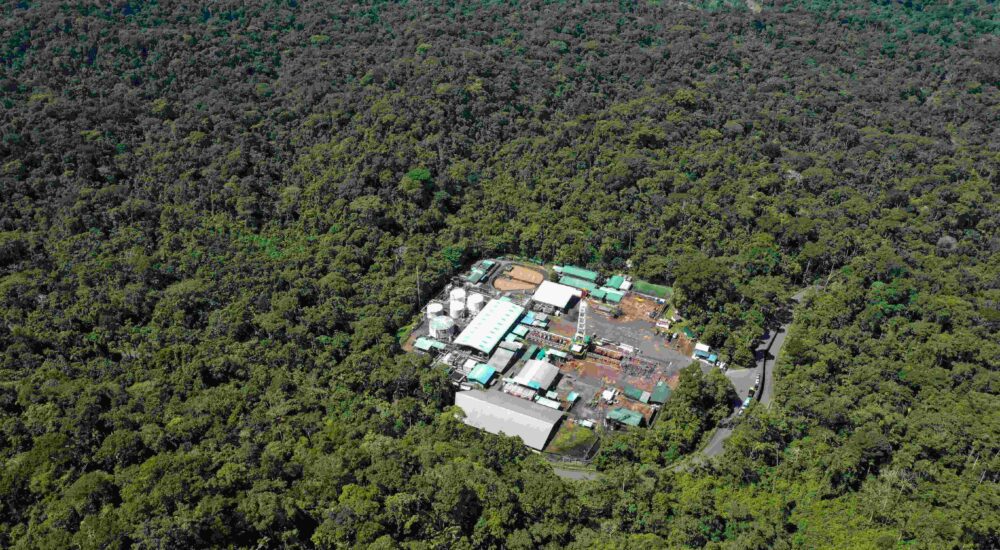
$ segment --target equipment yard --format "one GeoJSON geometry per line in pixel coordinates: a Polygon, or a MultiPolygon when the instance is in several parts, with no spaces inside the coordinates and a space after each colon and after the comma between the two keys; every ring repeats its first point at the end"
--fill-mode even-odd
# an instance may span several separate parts
{"type": "Polygon", "coordinates": [[[686,336],[669,331],[670,320],[663,318],[670,309],[667,299],[630,292],[633,281],[622,274],[604,278],[599,273],[574,266],[555,266],[549,269],[505,259],[490,259],[476,263],[467,274],[457,277],[426,305],[420,322],[403,346],[433,356],[436,363],[445,367],[458,391],[456,401],[466,414],[467,423],[483,430],[520,436],[529,447],[575,459],[588,459],[597,449],[602,431],[649,426],[678,382],[679,371],[693,360],[685,351],[695,346],[686,336]]]}

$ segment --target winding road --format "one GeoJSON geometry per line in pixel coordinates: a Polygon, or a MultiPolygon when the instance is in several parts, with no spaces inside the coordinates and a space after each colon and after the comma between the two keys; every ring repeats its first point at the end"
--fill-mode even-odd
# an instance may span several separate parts
{"type": "MultiPolygon", "coordinates": [[[[762,405],[769,407],[774,395],[774,366],[784,344],[791,321],[790,320],[784,324],[765,342],[758,347],[758,365],[752,372],[761,374],[762,382],[756,397],[762,405]]],[[[733,428],[731,426],[737,415],[738,408],[716,431],[701,453],[706,458],[711,458],[719,455],[723,450],[723,442],[732,435],[733,428]]],[[[792,301],[798,304],[809,289],[805,288],[792,296],[792,301]]],[[[736,373],[742,371],[730,371],[736,373]]]]}

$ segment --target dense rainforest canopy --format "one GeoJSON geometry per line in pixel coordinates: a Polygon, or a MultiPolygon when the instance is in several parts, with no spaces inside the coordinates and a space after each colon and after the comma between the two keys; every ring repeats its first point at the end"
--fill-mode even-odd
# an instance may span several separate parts
{"type": "Polygon", "coordinates": [[[223,2],[25,0],[0,4],[0,548],[409,547],[997,548],[1000,544],[1000,312],[1000,91],[1000,16],[995,2],[780,0],[773,2],[313,2],[266,0],[223,2]],[[717,380],[690,369],[654,429],[627,432],[603,444],[597,481],[567,481],[514,439],[480,433],[456,420],[446,379],[423,357],[401,353],[398,338],[430,294],[475,259],[504,253],[634,273],[676,287],[676,304],[696,330],[735,366],[750,364],[753,341],[787,314],[788,296],[809,285],[778,366],[775,404],[751,410],[714,462],[682,462],[720,417],[717,380]]]}

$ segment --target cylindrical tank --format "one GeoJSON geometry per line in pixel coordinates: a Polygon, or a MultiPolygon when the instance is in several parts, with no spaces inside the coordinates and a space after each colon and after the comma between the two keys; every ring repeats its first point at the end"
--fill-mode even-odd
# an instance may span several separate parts
{"type": "Polygon", "coordinates": [[[455,323],[453,319],[447,316],[440,315],[430,321],[429,327],[430,337],[442,340],[449,340],[455,328],[455,323]]]}
{"type": "Polygon", "coordinates": [[[465,309],[465,305],[464,301],[451,300],[449,307],[449,315],[456,319],[461,319],[464,315],[465,309]]]}
{"type": "Polygon", "coordinates": [[[437,302],[433,302],[428,304],[427,311],[427,319],[433,319],[438,316],[444,314],[444,308],[443,304],[437,302]]]}
{"type": "Polygon", "coordinates": [[[467,297],[467,293],[465,289],[460,287],[456,287],[450,291],[450,301],[454,302],[458,301],[464,304],[467,297]]]}
{"type": "Polygon", "coordinates": [[[485,297],[481,294],[469,294],[467,302],[467,306],[470,314],[475,315],[479,313],[483,306],[485,302],[485,297]]]}

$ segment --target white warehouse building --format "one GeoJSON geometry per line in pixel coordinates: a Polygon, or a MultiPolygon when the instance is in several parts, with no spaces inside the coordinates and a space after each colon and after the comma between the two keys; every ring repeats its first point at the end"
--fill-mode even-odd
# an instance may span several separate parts
{"type": "Polygon", "coordinates": [[[468,425],[495,434],[504,434],[521,438],[527,446],[537,450],[543,449],[562,418],[562,412],[548,408],[520,398],[498,391],[483,391],[474,390],[455,393],[455,402],[465,413],[464,422],[468,425]]]}
{"type": "Polygon", "coordinates": [[[532,301],[554,307],[562,311],[567,310],[573,298],[581,295],[580,291],[572,287],[550,281],[543,281],[532,297],[532,301]]]}
{"type": "Polygon", "coordinates": [[[460,334],[455,341],[456,344],[473,348],[489,356],[500,341],[513,327],[524,312],[524,308],[511,302],[492,298],[482,309],[460,334]]]}

